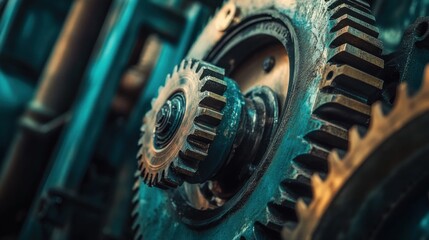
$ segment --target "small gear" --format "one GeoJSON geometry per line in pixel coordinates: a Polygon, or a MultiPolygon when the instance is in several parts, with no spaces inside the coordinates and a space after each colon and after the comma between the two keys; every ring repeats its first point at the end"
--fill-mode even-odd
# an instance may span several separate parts
{"type": "Polygon", "coordinates": [[[191,59],[182,60],[180,65],[175,68],[173,74],[167,77],[165,86],[159,89],[158,97],[152,101],[152,109],[145,115],[141,129],[142,135],[139,142],[140,148],[137,157],[141,177],[146,184],[162,188],[173,188],[179,186],[186,178],[191,177],[197,172],[199,163],[205,159],[211,144],[216,135],[216,127],[223,118],[222,110],[226,103],[226,99],[223,95],[227,88],[224,80],[224,70],[204,62],[191,59]]]}
{"type": "MultiPolygon", "coordinates": [[[[328,157],[329,173],[324,181],[318,174],[312,175],[311,182],[313,190],[312,199],[309,205],[302,199],[298,200],[297,205],[298,224],[295,228],[285,227],[282,234],[285,239],[336,239],[340,238],[349,239],[379,239],[382,225],[399,204],[423,178],[427,180],[423,185],[427,185],[429,177],[426,155],[429,144],[427,131],[424,130],[429,122],[429,65],[426,72],[423,84],[420,91],[412,97],[408,96],[406,83],[399,86],[396,102],[390,113],[385,116],[380,102],[373,105],[370,128],[364,137],[357,127],[353,127],[349,133],[349,149],[343,157],[336,151],[331,152],[328,157]],[[339,218],[343,219],[341,223],[337,223],[339,218]]],[[[423,192],[424,198],[427,199],[427,192],[423,192]]],[[[412,205],[408,204],[407,209],[412,205]]]]}

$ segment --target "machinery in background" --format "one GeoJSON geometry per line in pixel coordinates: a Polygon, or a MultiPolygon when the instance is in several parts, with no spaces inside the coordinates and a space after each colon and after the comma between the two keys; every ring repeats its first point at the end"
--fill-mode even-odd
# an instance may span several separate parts
{"type": "Polygon", "coordinates": [[[141,111],[147,108],[147,98],[151,98],[156,94],[152,89],[163,83],[157,79],[157,75],[181,59],[201,25],[213,10],[199,3],[154,1],[78,1],[74,2],[65,27],[45,70],[35,98],[21,121],[33,123],[32,128],[42,133],[23,137],[18,135],[18,147],[10,148],[17,154],[9,154],[3,169],[1,184],[2,220],[15,228],[2,228],[2,235],[12,237],[20,231],[20,238],[56,238],[60,236],[93,238],[98,236],[108,238],[125,238],[128,227],[130,196],[127,183],[132,181],[135,165],[125,154],[137,137],[131,129],[139,126],[141,111]],[[59,138],[52,138],[52,130],[57,131],[59,138]],[[25,220],[23,227],[19,229],[21,220],[25,220]],[[38,113],[28,112],[37,107],[38,113]],[[25,211],[32,203],[28,215],[25,211]],[[19,222],[10,221],[19,217],[19,222]],[[154,65],[160,59],[162,64],[154,65]],[[110,211],[99,211],[106,208],[110,211]]]}
{"type": "MultiPolygon", "coordinates": [[[[72,6],[56,45],[46,66],[25,56],[25,52],[21,52],[21,58],[26,60],[33,64],[40,64],[39,68],[45,68],[34,76],[40,75],[40,80],[32,101],[29,103],[19,122],[19,128],[16,132],[13,140],[5,139],[12,144],[4,158],[0,183],[0,197],[2,217],[1,221],[6,231],[11,231],[10,235],[18,230],[25,217],[46,169],[49,163],[49,159],[62,128],[67,121],[69,115],[68,111],[78,90],[80,80],[109,6],[108,1],[86,1],[77,1],[72,6]]],[[[52,23],[45,11],[45,3],[38,3],[35,7],[35,13],[30,9],[28,14],[23,14],[22,32],[16,31],[7,35],[4,47],[8,50],[18,42],[23,46],[15,46],[19,49],[27,47],[28,42],[34,40],[34,44],[29,46],[37,46],[37,37],[42,29],[32,29],[36,27],[44,27],[51,30],[50,23],[55,27],[56,21],[52,23]],[[45,25],[37,22],[44,21],[45,25]]],[[[48,57],[55,39],[40,37],[40,46],[42,50],[44,45],[45,51],[39,52],[44,59],[48,57]]],[[[10,11],[16,11],[14,17],[20,19],[19,13],[24,6],[31,6],[35,2],[17,1],[9,3],[10,11]]],[[[10,91],[10,95],[18,99],[21,97],[10,91]]],[[[18,80],[12,79],[10,83],[15,84],[18,80]]],[[[28,73],[32,71],[28,71],[20,69],[20,72],[28,73]]],[[[19,26],[11,24],[10,28],[19,26]]],[[[33,79],[35,85],[38,79],[33,79]]],[[[59,14],[54,11],[52,15],[59,14]]],[[[5,91],[11,90],[4,87],[5,91]]],[[[36,48],[34,55],[38,53],[36,48]]],[[[57,28],[58,33],[61,28],[57,28]]]]}
{"type": "Polygon", "coordinates": [[[0,127],[2,135],[0,142],[0,158],[4,159],[11,144],[13,135],[17,128],[18,119],[33,94],[48,58],[60,32],[71,5],[71,0],[63,0],[47,5],[45,1],[39,0],[35,1],[21,0],[14,1],[1,1],[0,40],[1,71],[0,104],[0,113],[3,117],[2,123],[0,127]]]}
{"type": "Polygon", "coordinates": [[[424,129],[428,122],[428,72],[422,81],[423,71],[429,60],[429,2],[421,0],[394,1],[376,0],[260,0],[199,1],[183,0],[78,0],[45,1],[8,0],[4,8],[0,0],[0,114],[6,118],[0,125],[0,156],[3,160],[0,178],[0,238],[21,239],[132,239],[294,239],[429,238],[427,201],[429,170],[424,158],[429,143],[424,129]]]}

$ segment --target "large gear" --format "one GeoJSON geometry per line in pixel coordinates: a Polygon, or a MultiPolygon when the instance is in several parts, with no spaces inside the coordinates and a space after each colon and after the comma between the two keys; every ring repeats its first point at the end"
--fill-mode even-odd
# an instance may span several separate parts
{"type": "Polygon", "coordinates": [[[141,138],[139,142],[140,150],[137,157],[139,161],[138,167],[143,181],[149,185],[163,188],[176,187],[180,185],[186,177],[191,177],[197,172],[199,163],[207,157],[208,150],[216,134],[216,129],[223,117],[222,110],[226,103],[226,99],[223,95],[226,89],[226,85],[223,79],[224,74],[223,70],[207,63],[190,59],[182,61],[180,65],[174,69],[172,75],[167,77],[165,86],[159,89],[158,96],[152,103],[152,109],[145,115],[141,138]]]}
{"type": "MultiPolygon", "coordinates": [[[[164,228],[158,225],[161,221],[178,223],[175,229],[186,237],[201,236],[202,232],[221,234],[216,236],[250,238],[279,238],[283,226],[293,226],[297,224],[295,205],[298,198],[311,199],[310,176],[315,172],[327,173],[327,157],[330,151],[335,148],[346,150],[348,143],[348,129],[354,125],[368,126],[370,115],[370,104],[378,98],[384,82],[378,76],[384,67],[384,62],[381,58],[382,46],[378,38],[378,31],[368,3],[358,0],[309,1],[290,5],[287,1],[229,1],[209,23],[189,53],[190,57],[201,59],[226,69],[226,76],[236,74],[237,69],[249,53],[272,44],[279,44],[287,53],[290,60],[290,74],[275,84],[269,85],[273,89],[282,84],[287,86],[276,88],[287,92],[276,92],[280,99],[281,115],[277,132],[266,145],[267,150],[256,164],[251,166],[253,172],[247,179],[241,190],[228,199],[223,199],[215,205],[203,204],[196,209],[186,203],[176,201],[186,195],[170,191],[165,198],[175,203],[170,208],[160,193],[149,192],[137,179],[134,190],[135,195],[133,216],[136,238],[145,237],[159,238],[167,236],[168,232],[154,232],[152,228],[164,228]],[[162,214],[163,221],[154,216],[164,209],[172,209],[162,214]],[[252,213],[252,219],[239,216],[252,213]],[[197,231],[188,225],[203,229],[197,231]],[[230,221],[235,224],[226,226],[230,221]],[[313,57],[306,57],[309,52],[313,57]],[[144,223],[146,228],[139,227],[144,223]],[[232,209],[234,213],[227,215],[232,209]],[[221,227],[223,231],[215,231],[221,227]]],[[[201,200],[202,194],[185,185],[185,193],[193,192],[193,199],[201,200]]]]}
{"type": "Polygon", "coordinates": [[[310,178],[313,173],[320,172],[323,177],[327,171],[327,157],[332,149],[346,150],[348,143],[348,129],[353,125],[368,126],[370,115],[370,105],[380,92],[383,86],[383,81],[377,76],[384,67],[384,62],[381,58],[382,45],[378,38],[378,29],[374,26],[375,20],[371,13],[369,4],[365,1],[355,0],[332,0],[326,1],[328,13],[327,17],[330,23],[327,34],[328,43],[327,58],[323,76],[313,109],[312,118],[309,122],[308,131],[304,137],[308,144],[307,151],[294,157],[293,166],[297,171],[281,183],[279,197],[268,204],[268,212],[271,216],[268,225],[277,232],[283,225],[294,226],[297,222],[297,215],[295,211],[296,202],[298,198],[308,201],[312,196],[310,185],[310,178]]]}
{"type": "MultiPolygon", "coordinates": [[[[297,204],[299,224],[293,228],[285,228],[283,235],[285,239],[379,239],[388,237],[381,230],[383,224],[412,190],[419,184],[423,184],[426,189],[429,177],[429,164],[426,158],[429,146],[428,137],[428,132],[424,130],[429,122],[429,66],[420,91],[412,97],[408,96],[406,84],[401,84],[398,90],[396,101],[393,108],[389,114],[384,115],[380,101],[373,105],[371,123],[368,131],[364,137],[361,130],[354,126],[349,134],[350,143],[348,151],[342,158],[336,150],[329,154],[329,173],[323,181],[319,174],[313,175],[311,181],[313,192],[311,203],[307,205],[302,198],[297,204]]],[[[405,233],[404,229],[400,228],[401,235],[392,236],[396,238],[413,236],[420,239],[416,231],[405,233]]],[[[427,202],[427,192],[423,192],[423,195],[427,202]]],[[[413,208],[408,204],[407,209],[413,208]]]]}

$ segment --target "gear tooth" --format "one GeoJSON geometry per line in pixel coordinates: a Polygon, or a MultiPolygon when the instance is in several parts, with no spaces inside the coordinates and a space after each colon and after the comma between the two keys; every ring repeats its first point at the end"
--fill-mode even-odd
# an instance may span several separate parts
{"type": "Polygon", "coordinates": [[[318,173],[314,174],[313,174],[311,178],[311,181],[313,188],[314,193],[318,193],[321,188],[322,184],[323,186],[323,181],[318,173]]]}
{"type": "Polygon", "coordinates": [[[156,172],[152,174],[151,177],[151,184],[152,186],[156,186],[157,182],[157,178],[158,172],[156,172]]]}
{"type": "Polygon", "coordinates": [[[138,168],[141,172],[142,171],[146,168],[144,168],[144,163],[143,162],[139,160],[138,163],[138,168]]]}
{"type": "Polygon", "coordinates": [[[191,69],[195,71],[196,71],[196,68],[197,70],[199,63],[200,65],[200,61],[196,60],[198,59],[191,58],[190,60],[191,62],[191,66],[190,64],[189,69],[191,69]]]}
{"type": "Polygon", "coordinates": [[[328,161],[330,173],[331,175],[335,175],[339,173],[341,173],[342,165],[343,164],[340,159],[338,152],[335,150],[331,152],[328,157],[328,161]]]}
{"type": "Polygon", "coordinates": [[[136,159],[140,159],[142,155],[142,150],[139,150],[136,156],[136,159]]]}
{"type": "Polygon", "coordinates": [[[143,182],[145,177],[146,171],[145,173],[144,163],[143,163],[139,161],[138,166],[139,175],[142,181],[143,179],[143,182]]]}
{"type": "Polygon", "coordinates": [[[153,174],[152,177],[151,181],[153,186],[156,186],[159,181],[158,180],[159,173],[157,172],[153,174]]]}
{"type": "Polygon", "coordinates": [[[136,180],[133,185],[132,190],[134,192],[138,191],[140,187],[140,180],[138,171],[136,171],[138,175],[136,176],[136,180]]]}
{"type": "Polygon", "coordinates": [[[155,186],[162,189],[168,189],[172,187],[168,185],[165,181],[165,170],[166,169],[162,170],[162,172],[157,174],[156,177],[156,182],[155,186]]]}
{"type": "Polygon", "coordinates": [[[225,97],[212,92],[206,91],[201,94],[199,105],[203,107],[209,107],[216,110],[220,111],[225,107],[226,103],[226,99],[225,97]]]}
{"type": "Polygon", "coordinates": [[[400,111],[402,111],[405,106],[407,102],[408,96],[408,88],[406,83],[402,83],[398,86],[397,91],[395,102],[395,104],[394,104],[396,108],[400,108],[400,111]]]}
{"type": "Polygon", "coordinates": [[[197,146],[196,145],[195,147],[196,143],[188,141],[188,144],[186,144],[182,147],[181,152],[185,157],[186,159],[190,159],[199,161],[203,161],[207,156],[207,150],[205,150],[197,146]]]}
{"type": "Polygon", "coordinates": [[[227,89],[227,85],[225,81],[223,80],[221,80],[211,76],[205,76],[201,81],[201,85],[200,90],[201,92],[208,91],[221,95],[223,95],[227,89]]]}
{"type": "Polygon", "coordinates": [[[138,221],[134,221],[132,225],[132,231],[133,229],[136,233],[139,229],[140,227],[140,225],[138,221]]]}
{"type": "Polygon", "coordinates": [[[380,71],[384,69],[384,60],[376,56],[362,50],[348,43],[339,46],[335,48],[330,49],[328,56],[330,62],[334,62],[349,65],[359,70],[364,71],[371,74],[376,74],[380,71]]]}
{"type": "Polygon", "coordinates": [[[196,68],[197,70],[199,63],[200,65],[200,61],[194,58],[190,58],[190,65],[188,67],[190,70],[195,71],[196,71],[196,68]]]}
{"type": "Polygon", "coordinates": [[[188,65],[188,59],[185,59],[181,61],[179,69],[182,69],[180,70],[185,69],[186,69],[186,68],[188,65]]]}
{"type": "Polygon", "coordinates": [[[179,157],[173,163],[173,169],[179,173],[185,174],[185,175],[189,176],[193,176],[197,171],[197,164],[193,163],[190,163],[193,161],[188,161],[183,159],[179,157]]]}
{"type": "Polygon", "coordinates": [[[373,129],[378,128],[383,121],[384,117],[384,114],[383,114],[381,102],[377,102],[372,105],[371,113],[372,117],[370,125],[371,129],[373,129]]]}
{"type": "Polygon", "coordinates": [[[175,188],[176,187],[182,184],[183,180],[172,170],[170,169],[168,169],[163,171],[162,179],[161,183],[166,186],[175,188]]]}
{"type": "Polygon", "coordinates": [[[195,72],[200,76],[201,76],[201,72],[200,65],[201,63],[198,61],[193,61],[191,66],[191,70],[195,72]]]}
{"type": "Polygon", "coordinates": [[[293,230],[291,229],[287,226],[285,226],[282,231],[282,239],[289,239],[289,237],[293,235],[293,230]]]}
{"type": "MultiPolygon", "coordinates": [[[[131,212],[131,217],[134,217],[138,215],[139,211],[139,204],[136,204],[133,208],[131,212]]],[[[138,201],[138,197],[137,200],[135,196],[133,199],[133,202],[138,201]]]]}
{"type": "Polygon", "coordinates": [[[298,219],[305,219],[306,212],[308,207],[304,201],[303,199],[298,199],[296,204],[297,214],[298,219]]]}
{"type": "Polygon", "coordinates": [[[214,127],[219,125],[223,117],[223,114],[215,110],[210,109],[205,107],[198,107],[198,113],[196,119],[195,117],[195,122],[202,124],[206,124],[214,127]]]}
{"type": "Polygon", "coordinates": [[[346,3],[344,3],[337,6],[331,10],[331,18],[329,19],[335,19],[345,14],[347,14],[355,17],[370,24],[375,24],[375,17],[372,15],[366,12],[364,12],[354,6],[350,5],[346,3]]]}
{"type": "Polygon", "coordinates": [[[143,181],[147,184],[149,185],[150,174],[145,170],[147,169],[143,169],[144,176],[143,177],[143,181]]]}
{"type": "Polygon", "coordinates": [[[150,187],[154,186],[153,185],[153,174],[152,173],[148,173],[148,175],[147,182],[150,187]]]}
{"type": "Polygon", "coordinates": [[[215,138],[216,137],[216,133],[215,129],[206,127],[204,128],[195,124],[194,123],[190,131],[189,140],[192,142],[202,142],[202,144],[208,144],[212,142],[215,138]]]}
{"type": "Polygon", "coordinates": [[[359,144],[361,140],[361,137],[357,126],[353,126],[349,131],[349,151],[353,151],[359,144]]]}
{"type": "Polygon", "coordinates": [[[158,97],[162,91],[164,88],[165,87],[161,86],[158,88],[158,97]]]}
{"type": "Polygon", "coordinates": [[[207,76],[211,76],[218,79],[223,80],[224,78],[225,73],[224,69],[218,67],[206,62],[200,62],[202,61],[198,62],[198,66],[195,70],[200,77],[200,80],[204,79],[207,76]]]}

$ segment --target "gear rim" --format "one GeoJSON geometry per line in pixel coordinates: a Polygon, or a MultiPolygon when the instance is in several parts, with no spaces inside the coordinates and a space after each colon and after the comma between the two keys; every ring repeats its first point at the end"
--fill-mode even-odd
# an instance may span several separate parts
{"type": "MultiPolygon", "coordinates": [[[[333,217],[338,215],[333,208],[334,206],[341,207],[340,201],[345,201],[345,195],[354,196],[358,185],[355,176],[369,169],[380,172],[388,172],[380,175],[390,176],[387,180],[380,177],[379,181],[369,186],[370,190],[360,193],[368,198],[367,202],[374,204],[374,200],[370,193],[385,185],[391,185],[396,181],[391,179],[400,176],[406,176],[406,182],[402,177],[400,182],[407,187],[418,186],[423,181],[427,187],[429,180],[428,163],[422,155],[429,152],[429,145],[425,131],[418,131],[429,123],[429,67],[426,71],[424,82],[420,90],[413,96],[408,96],[407,85],[403,83],[398,88],[398,96],[390,113],[384,115],[380,101],[372,106],[373,116],[369,131],[363,134],[355,126],[350,132],[350,150],[341,158],[337,152],[332,152],[329,157],[331,171],[324,181],[317,175],[313,175],[312,182],[314,193],[314,198],[309,205],[300,200],[297,205],[300,221],[295,229],[285,228],[283,232],[284,239],[309,239],[322,237],[329,233],[329,228],[325,225],[331,222],[333,217]],[[386,144],[393,144],[395,152],[404,147],[404,152],[395,153],[389,158],[380,157],[381,152],[387,153],[386,144]],[[415,138],[407,140],[413,144],[399,144],[410,131],[414,133],[415,138]],[[384,163],[383,168],[374,166],[384,163]],[[415,176],[420,176],[420,179],[415,176]]],[[[335,224],[337,237],[341,236],[355,239],[374,237],[383,227],[383,223],[378,222],[375,229],[359,228],[368,235],[364,236],[352,229],[351,230],[340,224],[335,224]]],[[[365,207],[364,203],[354,204],[358,205],[353,213],[346,213],[353,223],[362,223],[366,218],[365,211],[360,215],[358,210],[365,207]]],[[[394,193],[393,200],[397,201],[399,193],[394,193]]],[[[395,188],[400,187],[395,184],[395,188]]],[[[373,225],[375,221],[370,221],[373,225]]]]}

